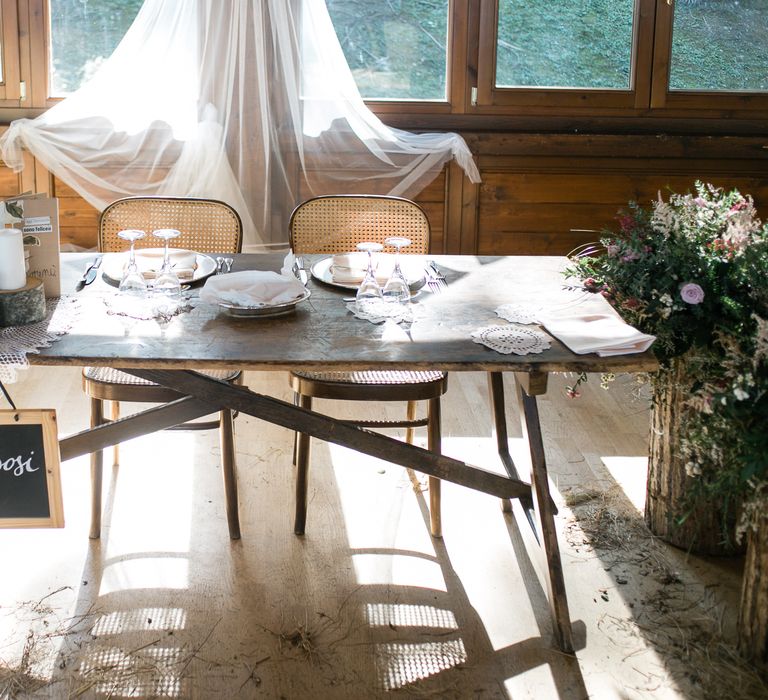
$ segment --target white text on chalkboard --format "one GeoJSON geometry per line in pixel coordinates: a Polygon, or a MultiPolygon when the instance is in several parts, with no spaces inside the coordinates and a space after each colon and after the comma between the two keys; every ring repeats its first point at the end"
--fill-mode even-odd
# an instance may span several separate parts
{"type": "Polygon", "coordinates": [[[0,471],[11,472],[13,476],[21,476],[25,473],[38,471],[39,467],[32,467],[32,455],[34,455],[34,451],[32,451],[27,459],[24,461],[22,455],[10,458],[0,463],[0,471]]]}

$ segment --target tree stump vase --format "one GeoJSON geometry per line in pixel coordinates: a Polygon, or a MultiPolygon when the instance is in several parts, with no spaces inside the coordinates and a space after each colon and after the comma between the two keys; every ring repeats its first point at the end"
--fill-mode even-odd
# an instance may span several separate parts
{"type": "Polygon", "coordinates": [[[743,576],[738,628],[739,638],[739,650],[744,657],[754,664],[764,677],[768,677],[768,516],[762,516],[754,529],[749,530],[747,536],[747,550],[743,576]]]}
{"type": "Polygon", "coordinates": [[[694,479],[685,472],[686,460],[682,453],[681,445],[686,417],[692,409],[684,403],[691,387],[691,380],[686,371],[685,357],[672,360],[669,367],[659,372],[654,383],[645,520],[652,533],[672,545],[693,553],[720,556],[736,555],[744,551],[735,542],[734,534],[736,518],[735,507],[724,513],[722,503],[702,499],[692,505],[689,497],[694,479]]]}

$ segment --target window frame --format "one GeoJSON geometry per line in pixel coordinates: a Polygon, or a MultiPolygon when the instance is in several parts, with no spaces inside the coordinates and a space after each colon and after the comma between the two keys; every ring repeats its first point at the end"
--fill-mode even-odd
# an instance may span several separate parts
{"type": "Polygon", "coordinates": [[[20,44],[20,33],[18,10],[16,0],[0,0],[0,26],[2,46],[2,81],[0,81],[0,106],[20,106],[22,101],[22,86],[20,44]]]}
{"type": "Polygon", "coordinates": [[[768,92],[721,91],[669,90],[669,81],[672,56],[672,44],[674,13],[674,1],[658,0],[656,9],[654,53],[650,105],[650,109],[671,110],[727,111],[727,116],[742,116],[753,117],[755,111],[768,111],[768,92]]]}
{"type": "Polygon", "coordinates": [[[631,84],[629,90],[581,88],[496,87],[495,83],[499,1],[491,0],[486,2],[481,2],[479,46],[477,76],[477,106],[559,108],[627,110],[640,109],[648,104],[651,83],[650,58],[652,54],[653,20],[652,6],[656,0],[635,0],[634,7],[635,18],[630,59],[631,84]]]}
{"type": "MultiPolygon", "coordinates": [[[[743,131],[768,133],[768,93],[669,91],[668,82],[675,0],[635,0],[635,20],[631,64],[632,85],[629,90],[575,89],[498,88],[494,87],[498,0],[449,0],[446,63],[446,96],[444,100],[365,100],[375,113],[399,128],[520,130],[544,124],[551,130],[588,127],[599,130],[647,130],[652,128],[711,130],[727,133],[743,131]]],[[[3,55],[7,79],[0,87],[0,107],[12,108],[20,113],[52,107],[63,99],[49,95],[50,33],[49,0],[0,0],[3,17],[3,55]],[[26,82],[27,96],[23,101],[20,96],[20,81],[26,82]]]]}

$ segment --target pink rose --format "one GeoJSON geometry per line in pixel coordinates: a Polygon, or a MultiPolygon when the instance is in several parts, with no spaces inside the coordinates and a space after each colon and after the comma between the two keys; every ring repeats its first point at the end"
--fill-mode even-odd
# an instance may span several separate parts
{"type": "Polygon", "coordinates": [[[705,294],[702,288],[697,283],[685,283],[680,290],[680,295],[683,301],[692,305],[700,304],[704,299],[705,294]]]}

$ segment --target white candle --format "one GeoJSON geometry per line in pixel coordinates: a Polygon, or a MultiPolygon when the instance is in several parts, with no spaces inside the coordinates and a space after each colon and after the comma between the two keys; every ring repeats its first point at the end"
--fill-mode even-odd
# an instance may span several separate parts
{"type": "Polygon", "coordinates": [[[8,228],[10,229],[0,229],[0,290],[14,290],[23,288],[26,284],[26,275],[22,232],[18,229],[8,228]]]}

